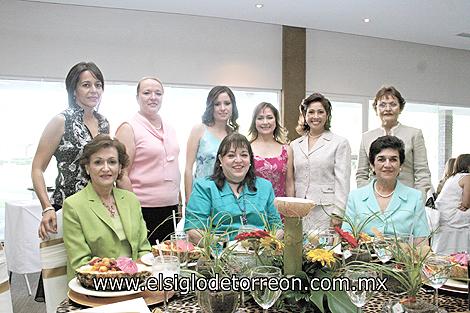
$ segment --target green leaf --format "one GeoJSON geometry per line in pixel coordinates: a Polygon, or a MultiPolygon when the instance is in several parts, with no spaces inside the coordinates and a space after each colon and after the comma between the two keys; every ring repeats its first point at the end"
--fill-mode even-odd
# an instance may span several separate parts
{"type": "Polygon", "coordinates": [[[309,298],[310,301],[315,304],[316,307],[323,313],[325,312],[323,305],[324,294],[326,294],[322,291],[321,290],[317,291],[311,291],[309,298]]]}
{"type": "Polygon", "coordinates": [[[346,293],[347,292],[341,291],[328,291],[327,290],[326,295],[328,302],[328,306],[331,312],[332,313],[356,313],[356,307],[352,303],[346,293]]]}

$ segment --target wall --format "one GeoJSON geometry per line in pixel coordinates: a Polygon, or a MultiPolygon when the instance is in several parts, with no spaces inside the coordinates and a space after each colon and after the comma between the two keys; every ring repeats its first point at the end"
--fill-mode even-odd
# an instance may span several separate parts
{"type": "Polygon", "coordinates": [[[409,102],[429,102],[470,106],[470,51],[438,47],[384,39],[313,30],[307,30],[307,90],[313,90],[326,93],[365,96],[373,97],[382,84],[394,84],[409,102]]]}
{"type": "Polygon", "coordinates": [[[77,62],[84,60],[94,60],[102,70],[107,80],[120,81],[136,81],[143,76],[157,75],[166,83],[201,85],[225,84],[237,87],[252,87],[281,90],[281,82],[281,26],[247,22],[171,14],[114,9],[95,8],[42,3],[0,0],[0,76],[51,78],[62,80],[71,66],[77,62]]]}

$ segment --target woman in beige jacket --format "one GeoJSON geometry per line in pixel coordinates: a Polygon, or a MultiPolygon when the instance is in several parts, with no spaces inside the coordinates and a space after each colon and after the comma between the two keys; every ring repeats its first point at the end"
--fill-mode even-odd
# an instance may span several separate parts
{"type": "Polygon", "coordinates": [[[336,219],[329,219],[332,213],[342,216],[349,191],[350,183],[351,159],[351,149],[349,143],[346,139],[335,134],[330,131],[331,117],[331,102],[319,93],[314,93],[302,101],[300,108],[300,116],[297,132],[303,136],[291,142],[294,160],[295,197],[313,200],[317,205],[304,220],[304,231],[316,229],[324,229],[336,225],[341,225],[341,221],[336,219]]]}
{"type": "Polygon", "coordinates": [[[432,189],[431,178],[431,174],[428,165],[426,149],[421,129],[414,128],[398,123],[398,117],[403,110],[406,102],[398,90],[391,86],[383,86],[377,93],[373,103],[373,107],[378,117],[381,119],[382,127],[363,133],[359,152],[358,167],[356,174],[357,187],[361,187],[367,184],[374,175],[370,167],[368,154],[371,143],[380,136],[387,135],[392,135],[401,139],[405,145],[405,160],[401,167],[401,171],[398,178],[403,184],[421,191],[423,196],[423,201],[428,190],[432,189]]]}

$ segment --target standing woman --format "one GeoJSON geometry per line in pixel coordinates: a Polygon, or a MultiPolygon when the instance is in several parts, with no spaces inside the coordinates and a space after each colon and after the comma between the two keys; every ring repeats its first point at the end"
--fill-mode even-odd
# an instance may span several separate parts
{"type": "Polygon", "coordinates": [[[272,183],[274,191],[276,197],[294,196],[293,158],[292,148],[287,143],[287,131],[279,124],[279,111],[271,104],[266,102],[262,102],[255,108],[249,131],[251,138],[251,145],[254,155],[255,175],[266,179],[272,183]]]}
{"type": "Polygon", "coordinates": [[[129,164],[123,171],[122,176],[118,183],[118,187],[134,192],[141,203],[143,216],[150,234],[148,238],[151,244],[155,243],[156,239],[162,240],[173,231],[171,219],[160,225],[166,219],[171,216],[173,210],[177,211],[179,206],[179,196],[180,174],[178,162],[179,148],[175,131],[168,123],[164,122],[159,113],[161,107],[164,90],[162,83],[158,78],[141,78],[138,84],[136,98],[139,105],[139,110],[132,118],[120,125],[116,132],[116,137],[126,146],[126,150],[129,156],[129,164]]]}
{"type": "Polygon", "coordinates": [[[373,177],[368,155],[371,143],[380,136],[388,135],[392,135],[397,137],[403,141],[405,145],[405,160],[402,165],[400,174],[398,178],[403,184],[421,191],[425,202],[425,196],[428,190],[432,189],[431,178],[431,174],[428,165],[426,149],[422,131],[419,129],[403,125],[398,122],[398,118],[404,108],[406,101],[395,87],[391,86],[383,86],[377,93],[373,103],[373,107],[382,124],[380,128],[374,129],[367,132],[363,133],[360,148],[356,175],[357,187],[366,186],[373,177]]]}
{"type": "Polygon", "coordinates": [[[87,182],[79,165],[79,158],[85,145],[99,134],[109,134],[109,124],[106,118],[97,112],[104,88],[104,78],[99,68],[93,62],[80,62],[70,69],[65,82],[68,95],[69,108],[57,115],[51,120],[44,130],[39,142],[37,150],[32,163],[31,175],[34,189],[43,209],[42,218],[39,228],[39,235],[43,240],[48,238],[48,233],[57,233],[56,211],[62,208],[64,199],[74,194],[86,186],[87,182]],[[57,161],[58,175],[55,182],[55,191],[49,200],[43,174],[47,167],[53,155],[57,161]]]}
{"type": "Polygon", "coordinates": [[[238,131],[239,126],[236,121],[238,117],[238,111],[234,94],[231,89],[225,86],[217,86],[211,89],[207,97],[206,105],[206,109],[202,117],[202,123],[195,125],[192,130],[188,139],[186,155],[186,163],[184,175],[185,195],[185,200],[187,204],[192,191],[193,180],[196,178],[206,177],[212,175],[217,154],[217,151],[221,142],[228,134],[238,131]],[[193,175],[193,166],[196,162],[196,169],[193,175]]]}
{"type": "Polygon", "coordinates": [[[313,200],[317,205],[304,220],[304,230],[308,231],[312,229],[324,228],[340,225],[341,221],[337,219],[329,219],[331,214],[342,216],[349,190],[350,184],[351,158],[351,149],[348,140],[329,131],[331,125],[332,109],[331,102],[321,94],[315,92],[300,103],[300,114],[299,121],[296,131],[303,136],[291,142],[294,158],[295,197],[313,200]]]}

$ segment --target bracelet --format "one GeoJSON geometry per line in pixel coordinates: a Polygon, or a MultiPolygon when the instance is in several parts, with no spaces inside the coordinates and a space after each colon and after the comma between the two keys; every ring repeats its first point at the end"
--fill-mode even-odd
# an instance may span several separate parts
{"type": "Polygon", "coordinates": [[[43,217],[45,213],[49,211],[54,210],[55,212],[55,208],[51,206],[47,207],[42,211],[42,215],[43,217]]]}

